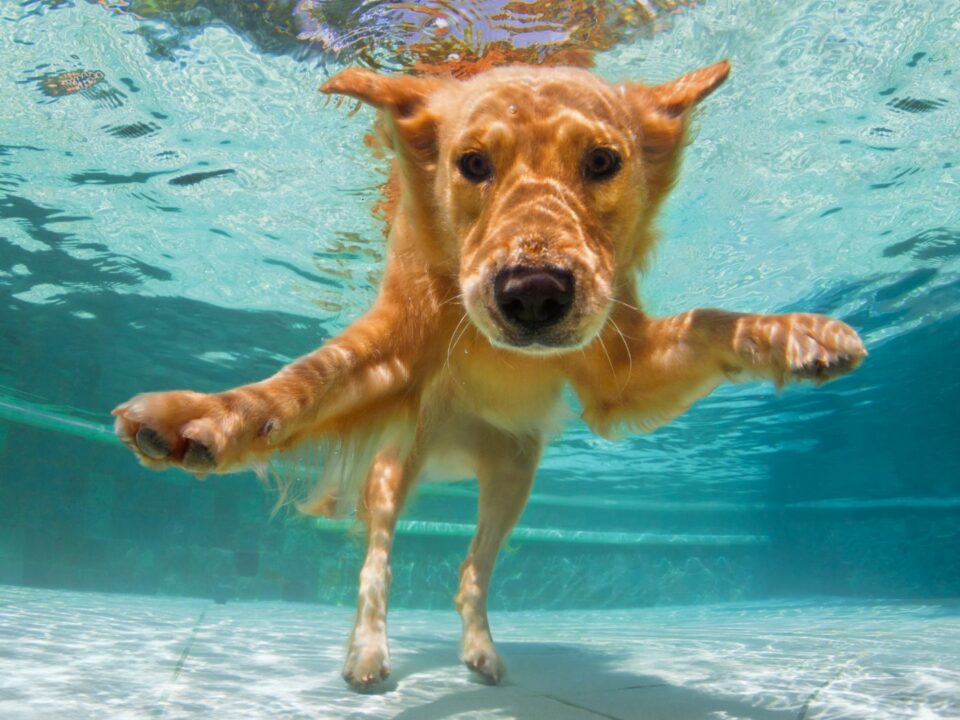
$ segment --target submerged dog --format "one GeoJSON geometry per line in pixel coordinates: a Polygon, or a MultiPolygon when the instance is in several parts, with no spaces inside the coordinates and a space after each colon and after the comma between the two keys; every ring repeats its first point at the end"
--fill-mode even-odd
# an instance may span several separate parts
{"type": "Polygon", "coordinates": [[[563,416],[562,390],[570,385],[583,406],[583,420],[599,435],[651,430],[675,417],[723,382],[757,379],[824,382],[854,369],[867,354],[855,330],[839,321],[815,314],[746,314],[704,309],[653,319],[642,311],[635,284],[655,241],[653,221],[676,177],[691,109],[726,80],[730,65],[723,61],[654,87],[639,83],[609,84],[578,68],[498,68],[465,80],[383,75],[352,68],[331,78],[321,90],[366,102],[381,111],[384,136],[395,153],[388,259],[380,293],[372,309],[337,337],[261,382],[210,395],[184,391],[141,394],[115,409],[116,433],[148,468],[178,466],[198,475],[249,468],[286,475],[273,456],[321,446],[331,450],[314,491],[300,509],[318,514],[355,509],[367,528],[367,554],[361,571],[358,610],[342,675],[360,689],[382,681],[390,671],[386,626],[389,558],[396,520],[417,477],[434,467],[441,476],[477,476],[479,483],[478,527],[463,565],[455,601],[463,622],[461,660],[493,684],[505,674],[487,621],[487,592],[497,553],[525,505],[544,444],[563,416]]]}

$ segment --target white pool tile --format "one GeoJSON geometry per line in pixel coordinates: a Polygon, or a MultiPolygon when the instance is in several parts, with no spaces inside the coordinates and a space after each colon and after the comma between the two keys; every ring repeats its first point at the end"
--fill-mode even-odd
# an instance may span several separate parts
{"type": "Polygon", "coordinates": [[[831,720],[835,719],[910,720],[960,717],[960,606],[945,604],[762,603],[682,608],[655,608],[614,612],[515,613],[493,615],[492,624],[509,669],[508,682],[494,689],[475,682],[457,660],[458,621],[454,612],[395,611],[390,619],[394,674],[381,692],[363,695],[350,691],[338,677],[353,610],[284,603],[240,603],[217,605],[202,600],[60,592],[0,586],[0,718],[11,720],[42,718],[402,718],[413,720],[527,718],[645,720],[831,720]]]}

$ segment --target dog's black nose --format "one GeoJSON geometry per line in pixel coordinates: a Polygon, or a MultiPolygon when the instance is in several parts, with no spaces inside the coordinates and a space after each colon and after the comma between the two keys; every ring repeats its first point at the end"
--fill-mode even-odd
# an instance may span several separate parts
{"type": "Polygon", "coordinates": [[[500,271],[494,281],[495,300],[504,317],[528,330],[536,330],[559,322],[570,310],[574,297],[574,279],[569,271],[553,267],[512,266],[500,271]]]}

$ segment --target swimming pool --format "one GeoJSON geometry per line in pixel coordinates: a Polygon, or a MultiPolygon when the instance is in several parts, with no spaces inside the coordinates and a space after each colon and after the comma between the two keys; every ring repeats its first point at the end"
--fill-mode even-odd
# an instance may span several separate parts
{"type": "MultiPolygon", "coordinates": [[[[803,309],[841,317],[861,332],[872,354],[860,371],[822,389],[749,385],[722,388],[665,429],[615,442],[601,440],[575,420],[546,453],[529,505],[497,564],[490,606],[505,613],[500,640],[513,643],[507,625],[551,634],[564,616],[600,637],[619,626],[629,646],[672,607],[709,639],[726,604],[775,627],[781,603],[800,603],[815,625],[844,603],[923,602],[950,632],[916,614],[902,631],[946,640],[957,624],[949,599],[960,595],[960,450],[956,441],[960,387],[955,371],[960,337],[960,143],[955,12],[941,3],[670,4],[598,4],[587,19],[574,12],[528,33],[532,18],[483,19],[500,4],[257,3],[240,11],[235,3],[157,2],[22,2],[0,8],[0,57],[5,68],[0,116],[0,580],[12,586],[0,607],[5,638],[26,637],[34,626],[11,609],[26,604],[39,616],[63,602],[82,613],[94,600],[61,592],[117,593],[102,601],[118,612],[154,599],[160,615],[187,598],[264,603],[298,601],[350,607],[362,551],[341,522],[269,514],[274,500],[248,473],[198,482],[181,473],[148,474],[113,440],[108,409],[140,390],[185,387],[212,391],[257,379],[337,333],[371,304],[385,255],[381,226],[372,212],[387,168],[361,150],[374,113],[328,106],[316,87],[347,62],[405,68],[418,58],[450,60],[450,42],[481,49],[598,46],[594,67],[602,77],[658,81],[729,56],[734,75],[700,110],[679,183],[662,216],[664,238],[640,291],[652,314],[667,314],[699,306],[771,312],[803,309]]],[[[416,610],[410,639],[444,626],[475,515],[476,484],[425,486],[405,514],[394,555],[393,608],[416,610]]],[[[938,695],[913,683],[909,701],[807,708],[807,717],[919,717],[916,704],[938,695]]],[[[955,716],[960,679],[935,655],[917,659],[948,692],[925,706],[930,718],[955,716]]],[[[859,641],[898,646],[901,613],[891,604],[884,637],[851,631],[859,641]]],[[[809,697],[799,691],[770,705],[799,713],[809,697]]],[[[665,671],[660,679],[681,688],[700,677],[665,671]]],[[[416,694],[389,712],[416,711],[427,695],[416,694]]],[[[173,673],[189,633],[167,649],[173,673]]],[[[302,617],[327,617],[328,608],[297,607],[302,617]]]]}

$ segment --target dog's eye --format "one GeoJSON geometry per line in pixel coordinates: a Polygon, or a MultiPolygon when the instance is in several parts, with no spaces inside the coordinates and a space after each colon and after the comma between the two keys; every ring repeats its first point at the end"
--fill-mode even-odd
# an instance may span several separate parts
{"type": "Polygon", "coordinates": [[[472,151],[464,154],[458,159],[458,167],[462,175],[471,182],[476,183],[480,183],[489,180],[493,174],[493,168],[489,158],[486,154],[476,151],[472,151]]]}
{"type": "Polygon", "coordinates": [[[582,172],[585,179],[593,181],[607,180],[619,171],[621,164],[621,158],[616,152],[608,148],[595,148],[587,153],[582,162],[582,172]]]}

